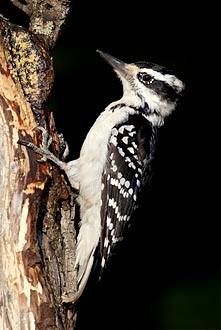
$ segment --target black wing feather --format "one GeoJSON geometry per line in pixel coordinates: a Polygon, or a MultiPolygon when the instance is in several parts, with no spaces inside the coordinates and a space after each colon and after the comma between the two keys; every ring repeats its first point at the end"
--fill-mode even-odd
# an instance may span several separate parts
{"type": "Polygon", "coordinates": [[[156,128],[141,115],[134,115],[129,117],[128,121],[117,126],[113,127],[109,141],[108,148],[108,155],[106,164],[102,178],[102,195],[101,218],[102,233],[100,243],[101,264],[102,270],[105,266],[108,258],[112,253],[116,243],[123,239],[125,230],[130,226],[134,212],[138,206],[138,202],[141,189],[152,175],[152,161],[155,148],[156,134],[156,128]]]}

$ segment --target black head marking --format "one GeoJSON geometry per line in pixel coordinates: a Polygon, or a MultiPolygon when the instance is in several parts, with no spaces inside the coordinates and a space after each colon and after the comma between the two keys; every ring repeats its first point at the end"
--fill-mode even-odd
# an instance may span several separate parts
{"type": "MultiPolygon", "coordinates": [[[[174,85],[174,87],[164,80],[160,80],[156,79],[150,74],[144,71],[140,71],[142,72],[138,72],[137,77],[139,81],[147,87],[151,88],[153,90],[159,95],[161,95],[162,98],[172,102],[178,99],[181,95],[178,91],[174,85]]],[[[152,70],[160,73],[163,75],[173,75],[172,71],[164,67],[154,63],[148,62],[136,62],[136,65],[141,69],[152,69],[152,70]]]]}
{"type": "Polygon", "coordinates": [[[175,89],[167,83],[164,81],[154,80],[154,81],[151,88],[158,94],[160,94],[162,98],[167,99],[167,100],[172,102],[180,98],[180,93],[175,89]]]}
{"type": "Polygon", "coordinates": [[[164,74],[173,74],[171,70],[164,67],[160,65],[150,62],[149,62],[140,61],[135,63],[136,66],[142,69],[143,68],[148,68],[161,73],[164,74]]]}

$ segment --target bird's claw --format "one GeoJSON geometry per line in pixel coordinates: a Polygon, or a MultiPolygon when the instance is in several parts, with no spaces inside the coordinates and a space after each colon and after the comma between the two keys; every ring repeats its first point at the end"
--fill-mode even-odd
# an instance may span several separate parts
{"type": "Polygon", "coordinates": [[[49,148],[52,142],[52,137],[50,136],[45,128],[40,126],[37,126],[32,129],[34,130],[40,130],[42,133],[42,148],[39,148],[38,146],[31,142],[23,140],[19,140],[18,143],[25,146],[29,148],[35,152],[43,156],[41,157],[43,158],[36,160],[39,162],[46,162],[49,157],[50,160],[51,151],[50,153],[49,148]]]}

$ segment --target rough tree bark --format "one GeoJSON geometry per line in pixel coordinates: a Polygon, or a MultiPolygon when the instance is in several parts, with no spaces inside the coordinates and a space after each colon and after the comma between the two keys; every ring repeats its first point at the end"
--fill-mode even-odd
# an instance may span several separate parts
{"type": "Polygon", "coordinates": [[[53,61],[50,55],[50,51],[54,46],[70,8],[70,0],[26,0],[26,4],[11,0],[16,6],[26,12],[30,17],[29,29],[13,24],[0,15],[0,288],[0,329],[20,330],[29,329],[73,329],[76,321],[76,314],[73,304],[64,302],[76,292],[76,273],[74,269],[75,255],[75,194],[71,189],[66,179],[57,167],[48,162],[37,162],[41,157],[17,143],[19,139],[34,141],[37,145],[41,145],[41,132],[34,128],[39,125],[45,127],[53,138],[52,149],[55,154],[59,156],[63,153],[64,144],[61,136],[57,135],[53,114],[47,106],[47,102],[53,83],[53,61]]]}

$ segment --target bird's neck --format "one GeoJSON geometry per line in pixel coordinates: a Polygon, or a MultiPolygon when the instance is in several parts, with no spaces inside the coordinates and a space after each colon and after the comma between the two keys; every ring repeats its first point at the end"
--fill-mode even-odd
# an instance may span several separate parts
{"type": "Polygon", "coordinates": [[[143,115],[147,120],[153,124],[153,126],[162,126],[164,122],[164,118],[156,111],[154,109],[150,109],[149,105],[148,105],[142,97],[132,92],[130,94],[124,93],[124,94],[121,99],[118,100],[111,103],[107,106],[106,111],[110,111],[115,112],[113,111],[119,110],[126,107],[127,108],[134,109],[139,115],[139,113],[143,115]]]}

